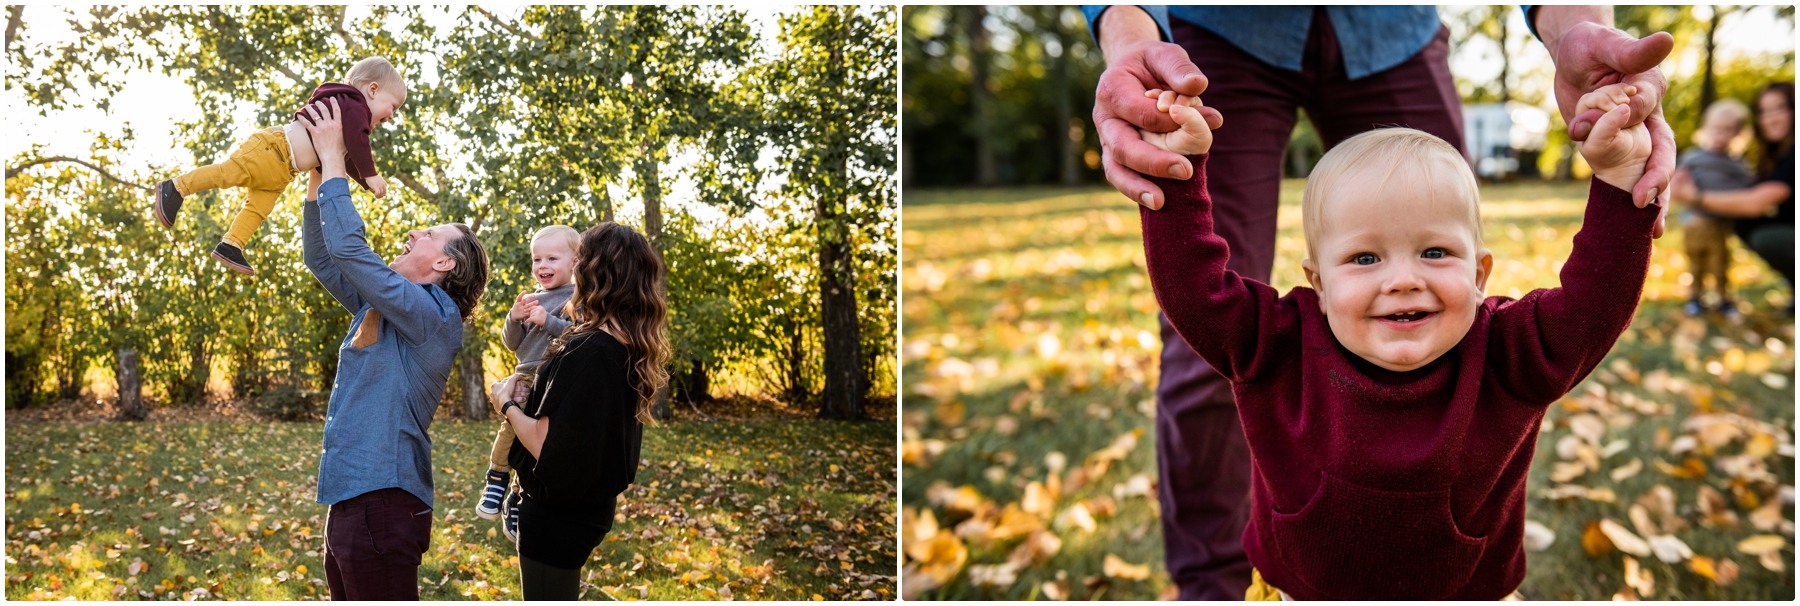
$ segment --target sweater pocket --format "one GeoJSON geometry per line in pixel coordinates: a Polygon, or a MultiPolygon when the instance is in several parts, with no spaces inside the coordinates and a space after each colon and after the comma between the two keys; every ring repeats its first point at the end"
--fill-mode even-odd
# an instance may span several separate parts
{"type": "Polygon", "coordinates": [[[1275,510],[1271,517],[1271,530],[1282,560],[1294,576],[1327,599],[1356,600],[1383,599],[1443,599],[1466,585],[1483,553],[1488,539],[1469,537],[1458,530],[1450,511],[1449,489],[1427,492],[1395,492],[1366,488],[1321,472],[1321,483],[1309,503],[1293,514],[1275,510]]]}

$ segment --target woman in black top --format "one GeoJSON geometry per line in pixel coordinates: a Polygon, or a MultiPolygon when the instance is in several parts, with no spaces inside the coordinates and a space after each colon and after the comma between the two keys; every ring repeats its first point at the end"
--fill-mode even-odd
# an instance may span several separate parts
{"type": "Polygon", "coordinates": [[[1757,172],[1761,182],[1747,189],[1699,192],[1685,171],[1679,171],[1671,183],[1671,194],[1677,200],[1716,215],[1735,218],[1734,229],[1746,246],[1758,254],[1786,279],[1791,289],[1795,268],[1794,251],[1795,216],[1794,211],[1795,162],[1794,149],[1794,85],[1790,82],[1776,82],[1767,86],[1758,96],[1756,105],[1757,137],[1762,152],[1757,172]]]}
{"type": "Polygon", "coordinates": [[[666,336],[665,267],[644,236],[625,226],[605,221],[582,234],[575,270],[575,292],[567,304],[570,317],[578,319],[551,347],[525,402],[500,401],[514,394],[514,377],[497,383],[490,395],[515,429],[516,438],[509,457],[519,485],[518,540],[524,600],[576,600],[580,568],[611,528],[618,496],[636,479],[643,424],[649,423],[652,395],[669,380],[664,365],[670,356],[666,336]]]}

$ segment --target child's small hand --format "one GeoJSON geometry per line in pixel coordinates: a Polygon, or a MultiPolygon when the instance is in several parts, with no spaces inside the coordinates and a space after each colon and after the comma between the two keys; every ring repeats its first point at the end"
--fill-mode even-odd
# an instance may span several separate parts
{"type": "Polygon", "coordinates": [[[1622,83],[1602,87],[1581,97],[1575,113],[1597,108],[1606,112],[1595,124],[1587,139],[1579,143],[1578,149],[1593,171],[1593,177],[1627,192],[1632,191],[1646,171],[1646,164],[1651,152],[1651,138],[1648,128],[1643,124],[1627,127],[1626,123],[1630,118],[1629,98],[1638,92],[1635,86],[1622,83]]]}
{"type": "Polygon", "coordinates": [[[384,198],[387,192],[387,185],[384,179],[379,176],[371,176],[365,180],[370,187],[370,191],[374,194],[376,198],[384,198]]]}
{"type": "Polygon", "coordinates": [[[512,401],[523,404],[528,399],[533,386],[527,381],[525,375],[521,374],[516,374],[517,378],[513,387],[513,396],[512,401]]]}
{"type": "Polygon", "coordinates": [[[1158,97],[1158,108],[1169,113],[1171,118],[1180,126],[1179,130],[1168,133],[1139,132],[1143,140],[1160,149],[1185,155],[1195,155],[1208,153],[1212,142],[1211,130],[1197,108],[1201,106],[1199,98],[1178,95],[1172,91],[1146,90],[1146,96],[1158,97]]]}
{"type": "Polygon", "coordinates": [[[540,306],[537,306],[534,300],[534,306],[529,310],[527,319],[525,321],[541,327],[545,322],[548,314],[547,310],[540,306]]]}
{"type": "Polygon", "coordinates": [[[538,304],[533,293],[529,291],[524,291],[517,296],[514,304],[509,313],[509,318],[515,321],[522,321],[526,319],[532,310],[538,307],[538,304]]]}

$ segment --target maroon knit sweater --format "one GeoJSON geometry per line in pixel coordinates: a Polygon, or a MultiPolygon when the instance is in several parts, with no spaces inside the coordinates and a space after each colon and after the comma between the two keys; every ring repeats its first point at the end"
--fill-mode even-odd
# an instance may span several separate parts
{"type": "Polygon", "coordinates": [[[1526,573],[1522,544],[1527,474],[1545,409],[1591,372],[1629,324],[1644,283],[1657,207],[1635,208],[1628,193],[1594,179],[1583,225],[1561,274],[1563,287],[1534,290],[1520,299],[1488,297],[1459,345],[1423,368],[1401,373],[1382,369],[1343,348],[1333,336],[1313,289],[1299,287],[1283,298],[1270,286],[1227,271],[1228,245],[1215,234],[1202,156],[1190,156],[1197,176],[1188,182],[1153,178],[1169,199],[1162,211],[1141,210],[1148,270],[1158,301],[1179,335],[1231,382],[1252,458],[1252,513],[1242,541],[1249,559],[1269,583],[1298,599],[1499,599],[1517,588],[1526,573]]]}
{"type": "MultiPolygon", "coordinates": [[[[371,112],[362,93],[351,85],[329,82],[317,87],[306,104],[333,98],[338,100],[343,139],[346,147],[346,171],[350,177],[367,190],[366,178],[380,175],[373,164],[370,123],[371,112]]],[[[308,115],[304,106],[295,113],[295,119],[305,120],[308,115]]]]}

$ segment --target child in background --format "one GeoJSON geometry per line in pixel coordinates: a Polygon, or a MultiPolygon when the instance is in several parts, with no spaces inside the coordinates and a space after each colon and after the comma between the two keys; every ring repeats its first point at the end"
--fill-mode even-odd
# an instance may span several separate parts
{"type": "MultiPolygon", "coordinates": [[[[1746,189],[1752,186],[1755,180],[1743,162],[1731,156],[1730,145],[1744,129],[1748,115],[1747,106],[1733,99],[1715,101],[1706,109],[1701,126],[1693,135],[1694,146],[1681,155],[1679,167],[1689,168],[1698,189],[1702,191],[1746,189]]],[[[1702,299],[1709,276],[1718,301],[1716,310],[1727,319],[1736,320],[1741,316],[1733,300],[1728,275],[1730,252],[1727,242],[1733,230],[1731,220],[1709,214],[1697,208],[1688,207],[1682,213],[1684,247],[1691,270],[1690,298],[1683,308],[1688,316],[1698,316],[1706,310],[1702,299]]]]}
{"type": "MultiPolygon", "coordinates": [[[[533,274],[539,286],[535,292],[520,292],[504,324],[503,344],[517,355],[515,373],[522,377],[516,386],[525,394],[529,394],[531,383],[550,343],[571,325],[565,306],[573,294],[572,272],[581,235],[569,226],[553,225],[539,230],[533,237],[531,244],[533,274]]],[[[487,482],[477,513],[483,519],[498,519],[507,494],[511,470],[508,459],[515,436],[509,423],[503,417],[492,447],[487,482]]],[[[503,531],[509,539],[516,540],[517,518],[510,512],[503,524],[503,531]]],[[[524,397],[513,400],[523,403],[524,397]]]]}
{"type": "MultiPolygon", "coordinates": [[[[245,203],[210,256],[240,274],[251,275],[255,272],[243,254],[245,245],[274,207],[277,200],[296,174],[317,170],[319,163],[298,111],[295,120],[285,127],[274,127],[254,133],[223,162],[198,168],[157,185],[153,209],[161,225],[172,228],[184,198],[202,191],[231,187],[245,187],[248,191],[245,203]]],[[[335,99],[342,117],[348,176],[379,198],[385,197],[387,185],[374,168],[370,139],[372,132],[388,120],[405,100],[408,86],[397,70],[383,57],[368,57],[354,64],[344,83],[324,83],[313,92],[307,104],[335,99]]]]}
{"type": "Polygon", "coordinates": [[[1306,184],[1301,210],[1308,257],[1302,265],[1309,284],[1281,296],[1271,287],[1226,270],[1228,247],[1214,231],[1205,164],[1212,137],[1198,111],[1169,95],[1162,104],[1182,130],[1144,140],[1190,156],[1197,174],[1188,181],[1153,179],[1169,196],[1162,210],[1141,209],[1147,268],[1160,305],[1179,335],[1231,382],[1252,459],[1252,506],[1242,544],[1254,569],[1249,598],[1495,600],[1511,594],[1524,579],[1525,486],[1545,409],[1591,372],[1631,322],[1646,275],[1657,208],[1636,208],[1629,192],[1644,173],[1651,142],[1646,126],[1625,127],[1632,87],[1621,83],[1584,96],[1579,107],[1608,110],[1579,148],[1594,171],[1585,217],[1561,276],[1563,287],[1535,290],[1518,299],[1482,296],[1494,257],[1483,248],[1477,184],[1461,152],[1430,134],[1406,128],[1382,128],[1347,139],[1325,155],[1306,184]]]}

